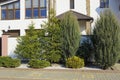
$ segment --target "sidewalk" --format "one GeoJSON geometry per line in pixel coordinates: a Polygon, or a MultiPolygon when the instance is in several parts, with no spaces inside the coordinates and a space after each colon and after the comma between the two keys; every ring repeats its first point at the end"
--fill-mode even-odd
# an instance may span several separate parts
{"type": "Polygon", "coordinates": [[[120,80],[120,71],[111,71],[95,70],[82,70],[68,69],[70,70],[64,69],[60,69],[62,70],[58,69],[17,69],[19,68],[15,69],[1,68],[0,69],[0,80],[120,80]]]}

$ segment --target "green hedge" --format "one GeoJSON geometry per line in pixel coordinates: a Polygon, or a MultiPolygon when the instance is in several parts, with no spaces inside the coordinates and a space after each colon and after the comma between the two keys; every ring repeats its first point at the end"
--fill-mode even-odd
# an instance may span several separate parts
{"type": "Polygon", "coordinates": [[[13,59],[10,57],[0,57],[0,67],[13,68],[20,66],[21,62],[19,59],[13,59]]]}
{"type": "Polygon", "coordinates": [[[76,56],[75,56],[68,58],[66,61],[66,67],[71,68],[79,68],[84,67],[84,60],[76,56]]]}
{"type": "Polygon", "coordinates": [[[30,63],[28,63],[31,68],[42,68],[50,66],[50,62],[43,60],[33,59],[28,62],[30,63]]]}
{"type": "Polygon", "coordinates": [[[4,58],[0,57],[0,67],[4,66],[3,65],[3,59],[4,58]]]}

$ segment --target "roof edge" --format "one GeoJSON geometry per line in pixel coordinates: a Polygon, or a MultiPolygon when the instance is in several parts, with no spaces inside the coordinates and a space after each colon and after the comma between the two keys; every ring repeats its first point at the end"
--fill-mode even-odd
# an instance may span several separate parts
{"type": "Polygon", "coordinates": [[[8,0],[10,1],[5,1],[0,3],[0,6],[11,3],[19,0],[8,0]]]}
{"type": "MultiPolygon", "coordinates": [[[[68,10],[70,11],[67,11],[63,13],[56,16],[58,18],[62,18],[62,17],[65,13],[70,12],[81,15],[81,16],[88,17],[83,19],[81,18],[82,19],[78,18],[76,19],[78,20],[92,20],[93,21],[94,20],[93,17],[91,17],[87,15],[80,13],[72,10],[68,10]]],[[[76,17],[77,17],[77,16],[76,15],[76,17]]]]}

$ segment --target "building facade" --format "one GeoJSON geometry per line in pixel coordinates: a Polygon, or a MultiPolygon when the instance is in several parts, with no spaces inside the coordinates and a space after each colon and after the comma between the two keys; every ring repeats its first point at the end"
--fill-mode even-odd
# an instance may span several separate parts
{"type": "Polygon", "coordinates": [[[56,16],[59,18],[67,12],[70,11],[77,17],[79,24],[80,22],[80,27],[81,33],[79,34],[86,35],[90,35],[93,28],[96,20],[99,16],[101,12],[105,10],[106,8],[110,8],[114,13],[118,19],[119,21],[120,19],[120,0],[1,0],[0,5],[0,42],[1,48],[0,50],[1,56],[8,56],[15,57],[14,52],[15,48],[17,44],[17,40],[16,42],[17,37],[25,35],[29,25],[30,25],[32,21],[35,25],[35,29],[41,29],[42,27],[43,22],[48,20],[49,15],[48,15],[50,8],[54,8],[56,12],[56,16]]]}

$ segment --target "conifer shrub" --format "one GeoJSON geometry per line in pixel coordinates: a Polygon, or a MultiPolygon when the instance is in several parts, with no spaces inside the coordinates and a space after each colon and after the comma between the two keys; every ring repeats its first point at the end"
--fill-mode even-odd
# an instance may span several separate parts
{"type": "Polygon", "coordinates": [[[0,60],[0,67],[2,67],[2,62],[0,60]]]}
{"type": "Polygon", "coordinates": [[[12,60],[11,67],[12,68],[14,68],[20,66],[21,62],[20,59],[12,59],[11,62],[12,60]]]}
{"type": "Polygon", "coordinates": [[[27,35],[18,37],[17,41],[18,43],[15,51],[14,51],[18,56],[19,58],[24,59],[39,59],[40,58],[42,49],[41,48],[41,44],[39,40],[40,36],[39,38],[38,31],[40,30],[35,30],[34,25],[32,22],[29,26],[28,31],[27,29],[26,34],[27,35]]]}
{"type": "Polygon", "coordinates": [[[42,56],[44,56],[44,59],[52,63],[55,63],[60,61],[62,57],[61,58],[62,52],[62,45],[63,47],[62,43],[62,39],[61,41],[62,35],[62,31],[59,20],[57,19],[55,13],[54,9],[51,9],[50,12],[49,16],[50,14],[49,21],[48,22],[44,24],[45,29],[44,27],[45,32],[43,33],[46,33],[47,31],[48,35],[45,35],[44,40],[43,38],[44,44],[42,41],[41,43],[43,44],[42,47],[44,51],[42,56]]]}
{"type": "Polygon", "coordinates": [[[118,61],[120,64],[120,56],[119,54],[118,61]]]}
{"type": "Polygon", "coordinates": [[[31,68],[42,68],[50,66],[50,62],[43,60],[35,59],[33,59],[28,62],[30,63],[28,63],[31,68]]]}
{"type": "Polygon", "coordinates": [[[77,56],[78,56],[84,59],[85,65],[89,65],[87,64],[94,62],[94,48],[92,43],[91,38],[90,36],[86,36],[85,35],[84,40],[81,41],[79,49],[77,52],[77,56]]]}
{"type": "Polygon", "coordinates": [[[66,67],[71,68],[80,68],[84,67],[84,60],[76,56],[75,56],[68,58],[66,61],[66,67]]]}
{"type": "Polygon", "coordinates": [[[0,67],[4,66],[3,65],[3,59],[4,58],[0,57],[0,67]]]}
{"type": "Polygon", "coordinates": [[[70,57],[75,56],[77,51],[79,47],[80,39],[80,28],[79,24],[75,15],[73,15],[74,13],[73,14],[71,10],[70,12],[66,13],[60,21],[62,22],[60,23],[62,28],[62,34],[61,32],[62,36],[62,41],[63,45],[62,48],[63,52],[62,55],[64,59],[65,60],[70,57]]]}
{"type": "Polygon", "coordinates": [[[95,50],[95,55],[96,63],[100,65],[98,66],[101,66],[101,68],[105,69],[109,68],[115,64],[117,62],[119,54],[120,54],[119,51],[120,47],[119,43],[120,44],[119,36],[120,34],[120,27],[115,16],[114,15],[110,10],[107,10],[105,11],[101,14],[99,19],[96,21],[95,26],[93,33],[94,34],[93,39],[94,46],[95,50]]]}
{"type": "Polygon", "coordinates": [[[21,62],[19,59],[13,59],[10,57],[0,57],[0,67],[13,68],[20,66],[21,62]]]}
{"type": "Polygon", "coordinates": [[[2,67],[7,67],[8,69],[11,65],[11,59],[13,58],[9,57],[4,56],[6,57],[1,57],[2,61],[2,67]]]}

